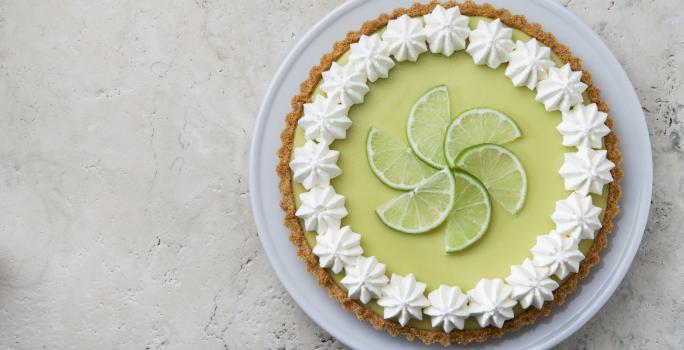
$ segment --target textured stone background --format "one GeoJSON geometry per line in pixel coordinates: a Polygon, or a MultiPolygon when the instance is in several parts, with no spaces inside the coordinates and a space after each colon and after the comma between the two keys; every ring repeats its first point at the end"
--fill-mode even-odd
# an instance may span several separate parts
{"type": "MultiPolygon", "coordinates": [[[[340,0],[220,0],[91,1],[87,0],[0,0],[0,348],[204,349],[336,349],[342,346],[311,322],[292,301],[273,274],[262,251],[251,218],[247,182],[248,149],[257,108],[280,61],[311,25],[339,4],[340,0]]],[[[605,308],[584,328],[562,345],[559,349],[684,349],[684,235],[684,158],[682,138],[684,131],[684,3],[679,0],[563,0],[564,4],[599,33],[624,66],[637,89],[646,114],[653,145],[656,180],[651,218],[642,246],[627,277],[605,308]]]]}

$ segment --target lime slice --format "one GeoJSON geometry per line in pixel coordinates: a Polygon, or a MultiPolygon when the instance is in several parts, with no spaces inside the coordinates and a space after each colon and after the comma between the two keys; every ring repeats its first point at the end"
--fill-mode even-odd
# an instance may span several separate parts
{"type": "Polygon", "coordinates": [[[483,108],[477,108],[463,111],[448,127],[446,133],[444,146],[446,159],[449,165],[453,167],[456,159],[462,151],[471,146],[484,143],[505,144],[514,140],[520,137],[521,133],[520,129],[513,119],[499,111],[493,109],[483,108]]]}
{"type": "Polygon", "coordinates": [[[451,253],[461,251],[468,247],[480,239],[488,229],[492,213],[491,203],[487,192],[483,184],[472,176],[464,172],[454,170],[455,186],[456,184],[455,205],[448,217],[447,224],[447,229],[445,237],[445,249],[447,253],[451,253]]]}
{"type": "Polygon", "coordinates": [[[368,133],[366,148],[368,158],[371,168],[376,176],[385,184],[390,187],[401,190],[410,190],[416,187],[416,185],[436,172],[436,170],[426,164],[416,157],[412,150],[406,145],[392,137],[383,133],[375,128],[371,128],[368,133]]]}
{"type": "Polygon", "coordinates": [[[449,169],[445,169],[436,173],[419,184],[416,188],[393,199],[377,209],[376,213],[382,222],[391,228],[398,231],[412,234],[423,233],[431,230],[443,223],[453,207],[455,192],[455,181],[449,169]]]}
{"type": "Polygon", "coordinates": [[[444,151],[443,143],[445,134],[450,121],[450,109],[448,91],[446,86],[441,85],[431,89],[422,96],[413,106],[408,119],[407,129],[409,144],[418,157],[432,166],[441,169],[447,167],[444,151]]]}
{"type": "Polygon", "coordinates": [[[462,152],[455,162],[456,166],[468,172],[480,180],[485,186],[492,198],[506,209],[510,214],[516,214],[523,206],[525,201],[527,189],[527,182],[525,170],[517,157],[509,150],[501,146],[493,144],[483,144],[468,148],[462,152]]]}

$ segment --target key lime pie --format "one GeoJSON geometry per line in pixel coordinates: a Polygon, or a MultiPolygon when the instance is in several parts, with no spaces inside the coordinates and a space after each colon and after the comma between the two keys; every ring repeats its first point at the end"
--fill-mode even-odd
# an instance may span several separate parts
{"type": "Polygon", "coordinates": [[[429,3],[398,9],[368,22],[333,46],[333,51],[322,58],[294,98],[282,138],[278,170],[286,226],[309,271],[343,308],[380,330],[429,343],[466,343],[496,337],[530,324],[564,301],[597,262],[618,211],[621,172],[618,144],[606,106],[578,58],[541,27],[505,10],[472,3],[429,3]]]}

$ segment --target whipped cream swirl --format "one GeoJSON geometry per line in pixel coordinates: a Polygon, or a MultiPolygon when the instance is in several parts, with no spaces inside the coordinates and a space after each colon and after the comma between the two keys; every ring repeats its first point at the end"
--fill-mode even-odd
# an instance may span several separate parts
{"type": "Polygon", "coordinates": [[[607,159],[607,151],[603,150],[594,150],[589,148],[581,147],[577,152],[565,154],[565,162],[558,172],[564,178],[565,190],[571,190],[576,191],[583,195],[590,193],[601,194],[605,184],[613,181],[610,170],[616,165],[607,159]]]}
{"type": "Polygon", "coordinates": [[[539,44],[537,40],[534,38],[527,42],[517,41],[515,45],[515,49],[510,53],[508,66],[506,68],[505,75],[510,78],[516,87],[525,86],[531,90],[535,89],[539,80],[546,78],[548,69],[554,65],[550,58],[550,48],[539,44]]]}
{"type": "Polygon", "coordinates": [[[445,332],[449,333],[455,328],[462,330],[464,326],[465,319],[469,317],[470,313],[467,306],[468,299],[467,295],[461,292],[460,288],[442,285],[437,289],[432,291],[428,296],[430,306],[423,310],[425,314],[431,316],[432,327],[438,327],[441,325],[445,332]]]}
{"type": "Polygon", "coordinates": [[[390,51],[397,61],[401,62],[407,60],[415,62],[420,54],[427,50],[426,40],[427,36],[420,19],[413,18],[405,14],[394,20],[389,21],[383,34],[382,38],[389,46],[390,51]]]}
{"type": "Polygon", "coordinates": [[[515,265],[511,266],[511,275],[506,278],[506,282],[513,288],[512,297],[514,300],[518,300],[522,308],[526,310],[531,304],[538,309],[542,308],[544,301],[553,300],[553,291],[560,286],[557,282],[550,278],[549,268],[536,266],[533,263],[530,259],[525,259],[521,265],[515,265]]]}
{"type": "Polygon", "coordinates": [[[319,234],[323,234],[329,229],[335,229],[340,227],[341,221],[348,213],[344,205],[345,201],[344,196],[337,194],[331,185],[322,187],[314,187],[309,192],[305,192],[300,195],[301,204],[295,214],[298,217],[304,220],[304,226],[307,231],[314,231],[319,234]]]}
{"type": "Polygon", "coordinates": [[[549,268],[548,274],[556,276],[561,279],[565,278],[571,272],[575,273],[579,271],[580,262],[585,258],[581,251],[578,248],[578,240],[561,235],[555,231],[551,231],[550,234],[538,236],[536,244],[531,250],[533,255],[533,262],[536,266],[549,268]]]}
{"type": "Polygon", "coordinates": [[[366,74],[368,80],[374,82],[380,78],[387,78],[389,74],[390,69],[394,67],[395,63],[390,56],[390,50],[388,44],[384,41],[380,39],[379,35],[375,34],[370,36],[362,35],[357,43],[351,45],[350,52],[349,61],[354,64],[355,68],[362,71],[366,74]]]}
{"type": "Polygon", "coordinates": [[[582,72],[578,72],[572,71],[569,64],[565,64],[562,68],[550,67],[547,78],[539,82],[537,89],[536,101],[543,103],[547,111],[552,111],[559,110],[563,112],[567,112],[572,107],[582,102],[583,99],[582,94],[588,86],[581,81],[582,72]]]}
{"type": "Polygon", "coordinates": [[[431,13],[424,16],[425,26],[429,48],[432,53],[441,53],[446,56],[450,56],[454,51],[464,49],[466,40],[470,34],[470,30],[468,26],[469,21],[469,17],[461,15],[460,10],[457,6],[448,9],[444,9],[441,5],[437,5],[431,13]]]}
{"type": "Polygon", "coordinates": [[[365,72],[355,69],[354,65],[350,63],[343,66],[339,65],[337,62],[333,62],[329,70],[322,73],[323,80],[320,89],[326,93],[329,98],[335,101],[339,101],[342,105],[347,106],[362,103],[365,95],[370,90],[366,82],[367,78],[365,72]]]}
{"type": "Polygon", "coordinates": [[[295,148],[294,153],[294,158],[289,165],[293,173],[293,180],[302,184],[304,188],[308,190],[316,186],[325,186],[329,185],[331,179],[341,174],[341,170],[336,163],[339,156],[339,152],[334,150],[330,150],[327,144],[307,140],[303,146],[295,148]]]}
{"type": "Polygon", "coordinates": [[[484,327],[491,325],[501,328],[505,321],[514,317],[513,307],[517,304],[512,298],[512,288],[504,283],[501,279],[481,279],[474,289],[469,290],[468,294],[470,302],[470,311],[476,318],[480,326],[484,327]]]}
{"type": "Polygon", "coordinates": [[[352,232],[349,226],[345,226],[341,228],[335,228],[331,227],[327,229],[325,233],[316,236],[317,243],[313,250],[314,254],[319,257],[319,263],[321,267],[330,268],[335,273],[341,272],[344,267],[351,266],[355,264],[359,256],[364,252],[360,244],[361,236],[357,233],[352,232]]]}
{"type": "Polygon", "coordinates": [[[605,124],[607,118],[607,114],[599,111],[596,103],[587,105],[578,104],[569,111],[562,114],[562,122],[558,125],[557,130],[562,134],[563,138],[562,142],[564,146],[571,146],[591,148],[602,148],[602,138],[608,134],[610,130],[605,124]]]}
{"type": "Polygon", "coordinates": [[[360,300],[363,304],[367,304],[372,298],[376,299],[382,297],[382,288],[387,284],[389,280],[385,274],[386,265],[378,262],[376,257],[366,257],[360,256],[356,261],[355,265],[345,267],[346,276],[340,282],[346,287],[350,298],[360,300]]]}
{"type": "Polygon", "coordinates": [[[475,64],[480,65],[485,64],[491,68],[496,68],[502,63],[509,61],[509,55],[513,49],[514,45],[512,39],[512,29],[505,27],[498,18],[490,23],[482,20],[479,21],[476,29],[470,33],[470,42],[466,50],[472,57],[475,64]]]}
{"type": "Polygon", "coordinates": [[[417,282],[413,274],[411,273],[405,276],[392,274],[390,283],[382,289],[382,297],[376,302],[384,308],[384,319],[396,318],[402,327],[406,325],[411,318],[422,320],[422,309],[429,306],[429,302],[423,294],[426,287],[425,283],[417,282]]]}
{"type": "Polygon", "coordinates": [[[556,229],[560,235],[570,237],[577,240],[586,239],[594,239],[596,230],[600,229],[602,225],[599,219],[601,209],[593,205],[591,196],[583,195],[573,192],[566,200],[557,201],[555,209],[551,217],[556,225],[556,229]]]}
{"type": "Polygon", "coordinates": [[[351,126],[352,122],[347,115],[349,108],[337,103],[335,100],[321,96],[317,96],[313,103],[308,103],[303,106],[304,112],[303,116],[299,119],[298,124],[304,131],[306,139],[316,141],[325,144],[329,144],[336,139],[342,139],[346,138],[346,130],[351,126]]]}

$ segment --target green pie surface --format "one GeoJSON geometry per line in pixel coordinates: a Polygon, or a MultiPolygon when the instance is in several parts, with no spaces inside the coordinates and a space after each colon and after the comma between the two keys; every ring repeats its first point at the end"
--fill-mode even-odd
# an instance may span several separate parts
{"type": "MultiPolygon", "coordinates": [[[[561,145],[562,137],[555,129],[561,120],[561,112],[547,112],[542,104],[535,101],[535,93],[523,87],[516,88],[504,74],[505,64],[496,69],[476,65],[463,49],[448,57],[439,54],[423,53],[416,63],[406,62],[399,63],[390,71],[390,77],[369,84],[370,90],[363,104],[353,106],[348,113],[353,122],[346,139],[335,141],[330,148],[340,151],[339,163],[343,173],[331,182],[337,192],[345,196],[349,215],[341,222],[361,234],[364,256],[374,256],[387,266],[387,275],[413,273],[419,281],[427,284],[426,294],[442,284],[459,286],[464,291],[473,288],[481,278],[506,278],[510,273],[510,267],[532,257],[530,250],[539,235],[548,233],[555,226],[550,218],[557,200],[565,199],[569,194],[558,171],[563,163],[565,153],[575,150],[561,145]],[[379,220],[374,210],[402,193],[386,186],[376,178],[368,164],[365,147],[368,130],[375,127],[409,144],[406,135],[407,117],[414,102],[429,89],[440,84],[447,85],[449,92],[452,120],[462,111],[478,107],[494,108],[512,117],[522,129],[522,137],[505,146],[519,157],[526,170],[528,178],[528,192],[524,208],[516,215],[511,215],[498,204],[493,202],[493,213],[489,229],[480,240],[462,252],[451,254],[444,254],[444,239],[446,223],[427,233],[419,235],[409,235],[392,230],[379,220]]],[[[608,186],[605,186],[603,196],[594,196],[594,205],[605,208],[608,186]]],[[[422,321],[411,321],[411,325],[421,328],[430,328],[428,316],[422,321]]],[[[303,131],[298,127],[295,139],[296,147],[304,143],[303,131]]],[[[513,39],[526,41],[530,37],[515,29],[513,39]]],[[[299,194],[305,191],[301,185],[293,183],[297,204],[299,194]]],[[[311,246],[315,246],[315,233],[307,231],[306,236],[311,246]]],[[[579,246],[586,253],[592,244],[588,239],[579,246]]],[[[370,307],[381,314],[381,309],[373,302],[370,307]]],[[[475,26],[477,19],[471,19],[471,27],[475,26]]],[[[339,283],[341,274],[334,278],[339,283]]],[[[560,61],[552,56],[559,66],[560,61]]]]}

